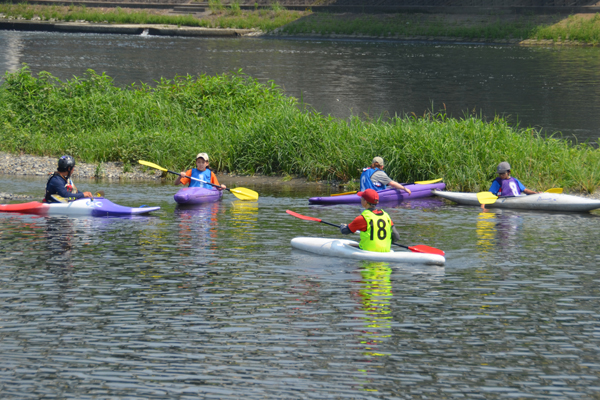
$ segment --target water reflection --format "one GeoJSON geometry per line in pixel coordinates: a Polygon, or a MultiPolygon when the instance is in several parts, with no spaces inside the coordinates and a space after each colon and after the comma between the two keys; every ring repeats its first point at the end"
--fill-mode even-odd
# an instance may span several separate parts
{"type": "Polygon", "coordinates": [[[231,213],[230,219],[232,228],[231,232],[231,236],[234,241],[234,249],[247,250],[257,244],[259,231],[258,220],[258,212],[259,210],[257,201],[248,201],[236,200],[231,203],[230,213],[231,213]]]}
{"type": "Polygon", "coordinates": [[[191,257],[199,262],[209,258],[217,251],[218,225],[218,216],[222,203],[220,202],[213,202],[190,206],[178,206],[175,210],[175,217],[179,228],[178,251],[191,257]]]}
{"type": "Polygon", "coordinates": [[[485,212],[479,213],[476,227],[477,237],[477,246],[481,253],[496,253],[495,248],[498,247],[508,253],[511,253],[510,248],[519,247],[519,230],[523,223],[523,219],[520,215],[510,212],[504,212],[500,209],[493,212],[485,212]]]}
{"type": "Polygon", "coordinates": [[[360,303],[360,307],[364,315],[363,317],[365,325],[361,332],[361,345],[364,347],[365,355],[372,356],[379,356],[390,355],[382,344],[391,337],[391,318],[390,300],[393,295],[392,290],[392,284],[390,279],[392,271],[388,263],[378,262],[366,262],[361,265],[360,272],[362,279],[360,283],[360,287],[356,295],[360,303]]]}

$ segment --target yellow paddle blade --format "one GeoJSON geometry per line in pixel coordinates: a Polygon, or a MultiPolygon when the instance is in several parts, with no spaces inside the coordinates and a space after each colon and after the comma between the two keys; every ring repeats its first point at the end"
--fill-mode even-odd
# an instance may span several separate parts
{"type": "Polygon", "coordinates": [[[443,180],[443,178],[439,178],[437,179],[425,181],[416,181],[413,183],[418,184],[431,184],[439,182],[443,180]]]}
{"type": "Polygon", "coordinates": [[[61,196],[57,194],[54,194],[50,196],[56,201],[62,203],[67,203],[69,202],[68,199],[61,196]]]}
{"type": "Polygon", "coordinates": [[[477,193],[477,197],[478,201],[482,204],[493,204],[498,198],[498,197],[494,195],[488,191],[489,192],[481,192],[477,193]]]}
{"type": "Polygon", "coordinates": [[[138,163],[149,167],[163,171],[168,171],[168,170],[158,165],[147,161],[139,160],[138,159],[138,163]]]}
{"type": "Polygon", "coordinates": [[[554,193],[559,194],[563,193],[563,188],[552,188],[545,191],[547,193],[554,193]]]}
{"type": "Polygon", "coordinates": [[[229,189],[238,199],[243,200],[258,200],[259,195],[258,194],[258,193],[252,190],[246,188],[242,188],[238,187],[239,188],[229,189]]]}
{"type": "Polygon", "coordinates": [[[334,196],[338,196],[352,194],[356,194],[357,192],[358,191],[353,191],[351,192],[347,192],[334,194],[330,195],[333,197],[334,196]]]}

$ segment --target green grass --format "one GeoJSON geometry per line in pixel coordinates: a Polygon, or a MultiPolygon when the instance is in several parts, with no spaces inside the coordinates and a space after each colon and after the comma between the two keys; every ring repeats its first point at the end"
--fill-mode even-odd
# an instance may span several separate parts
{"type": "Polygon", "coordinates": [[[559,16],[522,16],[518,17],[480,16],[455,17],[446,15],[401,14],[377,15],[362,14],[340,15],[321,13],[314,13],[288,24],[281,31],[288,34],[324,34],[365,35],[379,37],[447,37],[473,39],[500,40],[547,39],[558,40],[570,40],[595,45],[600,42],[600,15],[590,18],[572,15],[563,22],[559,16]]]}
{"type": "Polygon", "coordinates": [[[137,24],[165,24],[194,27],[258,29],[269,33],[280,27],[281,32],[292,35],[299,34],[317,34],[364,35],[378,37],[418,37],[459,38],[475,40],[522,40],[526,39],[580,42],[593,45],[600,44],[600,15],[590,16],[570,16],[565,19],[559,16],[535,15],[521,16],[501,15],[475,15],[467,16],[412,14],[347,14],[313,13],[309,10],[303,12],[287,10],[276,2],[267,9],[256,6],[254,10],[242,10],[238,0],[224,6],[221,0],[209,0],[208,4],[212,14],[204,17],[162,15],[157,12],[116,8],[107,12],[101,9],[71,6],[44,6],[25,4],[0,4],[0,13],[11,18],[23,18],[29,20],[37,16],[43,20],[78,21],[137,24]]]}
{"type": "Polygon", "coordinates": [[[556,41],[563,40],[574,41],[596,45],[600,44],[600,14],[596,13],[592,18],[586,18],[570,16],[563,23],[550,26],[537,28],[532,37],[535,39],[548,39],[556,41]]]}
{"type": "Polygon", "coordinates": [[[71,6],[67,7],[30,5],[26,4],[0,4],[0,13],[6,17],[19,18],[30,20],[36,16],[43,20],[53,20],[69,22],[80,21],[103,23],[136,24],[165,24],[194,27],[251,29],[256,28],[268,32],[285,25],[301,17],[307,13],[287,10],[280,7],[273,7],[269,9],[258,9],[254,11],[245,11],[240,9],[239,2],[234,2],[228,7],[223,6],[218,2],[211,2],[210,7],[214,14],[200,19],[189,15],[175,16],[159,14],[143,10],[126,10],[118,7],[110,11],[105,11],[95,8],[79,7],[71,6]]]}
{"type": "Polygon", "coordinates": [[[159,80],[153,85],[137,84],[122,88],[115,86],[110,77],[90,70],[82,77],[63,82],[43,71],[35,78],[26,66],[15,72],[6,74],[0,92],[0,151],[55,156],[72,153],[77,159],[92,163],[115,161],[133,164],[142,159],[154,162],[173,170],[182,170],[190,164],[198,152],[205,151],[211,155],[211,166],[218,171],[302,176],[312,180],[329,179],[345,182],[358,178],[360,169],[367,165],[374,156],[382,156],[386,161],[388,175],[399,181],[427,180],[442,177],[452,190],[477,191],[487,189],[499,161],[509,161],[516,176],[529,187],[541,190],[554,187],[593,192],[600,184],[600,150],[587,145],[573,145],[564,140],[541,137],[537,130],[513,128],[501,117],[488,123],[478,118],[449,119],[443,112],[418,116],[366,121],[356,118],[342,120],[303,109],[294,98],[287,97],[274,83],[262,84],[240,72],[215,76],[185,76],[159,80]]]}

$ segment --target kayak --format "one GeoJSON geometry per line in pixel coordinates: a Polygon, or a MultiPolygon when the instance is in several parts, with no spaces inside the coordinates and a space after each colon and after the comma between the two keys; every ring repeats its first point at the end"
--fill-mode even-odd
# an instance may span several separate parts
{"type": "Polygon", "coordinates": [[[44,203],[36,201],[25,203],[0,205],[0,212],[11,212],[29,214],[34,214],[43,216],[52,215],[71,215],[82,216],[105,217],[143,215],[160,209],[160,207],[150,207],[142,206],[134,208],[118,205],[104,198],[93,198],[95,199],[84,198],[65,203],[44,203]]]}
{"type": "Polygon", "coordinates": [[[224,191],[197,187],[184,187],[177,192],[174,196],[174,200],[179,204],[188,204],[186,205],[208,203],[217,201],[221,199],[224,191]]]}
{"type": "MultiPolygon", "coordinates": [[[[590,199],[571,195],[543,192],[543,193],[532,195],[524,195],[512,197],[500,197],[492,204],[486,204],[486,208],[497,208],[520,209],[547,211],[580,212],[588,211],[600,208],[600,200],[590,199]]],[[[480,206],[476,193],[452,192],[433,190],[434,195],[453,201],[459,204],[466,205],[480,206]]]]}
{"type": "MultiPolygon", "coordinates": [[[[386,189],[378,192],[380,202],[397,202],[432,196],[432,190],[436,189],[441,190],[445,189],[445,185],[442,181],[438,183],[428,184],[414,184],[402,185],[412,191],[410,196],[406,192],[395,189],[386,189]]],[[[346,195],[309,198],[309,204],[333,205],[334,204],[360,204],[361,198],[356,193],[346,195]]]]}
{"type": "Polygon", "coordinates": [[[319,255],[363,260],[406,263],[419,263],[437,265],[443,265],[445,262],[445,257],[441,255],[401,251],[392,251],[385,253],[367,251],[363,250],[358,247],[358,242],[344,239],[298,237],[291,240],[291,247],[319,255]]]}

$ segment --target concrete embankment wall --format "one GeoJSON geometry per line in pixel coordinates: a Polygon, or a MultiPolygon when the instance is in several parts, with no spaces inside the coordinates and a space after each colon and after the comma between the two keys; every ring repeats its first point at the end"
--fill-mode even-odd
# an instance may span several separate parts
{"type": "Polygon", "coordinates": [[[228,37],[245,36],[256,32],[250,29],[220,29],[188,27],[178,27],[174,25],[155,25],[133,24],[109,24],[87,23],[74,23],[22,21],[0,21],[0,30],[34,31],[55,32],[82,33],[121,34],[128,34],[137,35],[146,34],[156,36],[176,36],[199,37],[228,37]]]}

